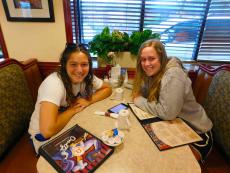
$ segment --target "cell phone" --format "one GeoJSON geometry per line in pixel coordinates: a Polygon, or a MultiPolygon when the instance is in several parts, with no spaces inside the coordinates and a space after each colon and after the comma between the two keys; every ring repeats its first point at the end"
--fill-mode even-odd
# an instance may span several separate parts
{"type": "Polygon", "coordinates": [[[117,105],[109,109],[108,108],[108,112],[114,113],[118,114],[120,110],[128,109],[128,105],[124,104],[125,103],[121,103],[117,105]]]}

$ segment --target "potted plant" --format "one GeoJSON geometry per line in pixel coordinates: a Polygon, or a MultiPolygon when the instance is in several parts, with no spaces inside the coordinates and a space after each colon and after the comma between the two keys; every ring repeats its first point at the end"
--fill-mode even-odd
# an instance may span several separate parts
{"type": "MultiPolygon", "coordinates": [[[[156,33],[154,33],[150,30],[138,31],[134,31],[130,36],[125,32],[121,32],[117,30],[115,30],[111,33],[110,34],[110,29],[106,26],[101,33],[94,36],[92,41],[90,42],[89,43],[89,51],[94,54],[95,54],[107,64],[112,64],[113,60],[114,62],[115,56],[118,60],[122,60],[122,56],[118,58],[118,53],[126,51],[129,51],[132,55],[137,55],[138,53],[139,48],[143,42],[149,39],[160,39],[160,34],[156,33]]],[[[131,58],[130,64],[131,63],[132,64],[136,63],[136,59],[131,58]]]]}
{"type": "Polygon", "coordinates": [[[142,43],[150,39],[160,39],[160,34],[158,33],[153,33],[152,30],[147,29],[149,30],[140,31],[136,31],[132,32],[132,33],[129,40],[129,52],[130,50],[131,54],[138,55],[138,51],[142,43]]]}
{"type": "Polygon", "coordinates": [[[101,33],[94,36],[92,41],[90,42],[89,43],[90,48],[89,49],[91,53],[97,54],[99,58],[103,59],[107,64],[111,64],[113,60],[113,56],[108,56],[112,54],[109,52],[116,52],[127,51],[128,49],[129,35],[126,33],[125,32],[123,33],[117,30],[114,30],[111,34],[108,27],[105,27],[101,33]]]}

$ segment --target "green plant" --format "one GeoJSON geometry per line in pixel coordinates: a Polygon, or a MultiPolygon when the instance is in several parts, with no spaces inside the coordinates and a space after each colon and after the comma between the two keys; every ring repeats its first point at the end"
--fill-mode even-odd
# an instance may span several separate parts
{"type": "Polygon", "coordinates": [[[89,51],[94,54],[96,54],[99,58],[103,59],[106,63],[111,64],[111,63],[113,59],[111,56],[108,56],[109,52],[114,52],[129,51],[133,54],[137,56],[140,45],[145,41],[149,39],[160,39],[160,34],[156,33],[154,33],[150,30],[138,31],[133,32],[129,38],[129,35],[125,32],[121,32],[117,30],[114,30],[111,34],[109,27],[105,27],[100,34],[98,34],[94,36],[92,41],[90,42],[89,43],[89,51]]]}
{"type": "Polygon", "coordinates": [[[127,51],[128,49],[129,35],[126,33],[125,32],[123,33],[117,30],[114,30],[111,34],[108,27],[105,27],[101,33],[94,36],[93,40],[90,42],[89,43],[90,49],[88,50],[92,53],[96,54],[107,63],[109,64],[112,62],[112,58],[108,56],[109,51],[110,52],[114,52],[127,51]]]}
{"type": "Polygon", "coordinates": [[[138,51],[142,43],[150,39],[160,39],[160,34],[158,33],[153,33],[152,30],[145,30],[143,31],[136,31],[132,32],[131,37],[130,35],[129,46],[129,50],[131,53],[132,54],[137,55],[138,53],[138,51]]]}

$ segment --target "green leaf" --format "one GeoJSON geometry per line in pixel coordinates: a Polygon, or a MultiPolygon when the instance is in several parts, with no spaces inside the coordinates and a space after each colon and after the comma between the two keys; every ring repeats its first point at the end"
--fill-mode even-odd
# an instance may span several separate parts
{"type": "Polygon", "coordinates": [[[129,36],[126,32],[122,32],[118,30],[114,30],[111,34],[110,31],[109,27],[105,27],[100,34],[95,35],[92,40],[89,44],[89,51],[93,53],[98,55],[101,58],[108,63],[112,60],[107,56],[109,52],[114,51],[112,52],[129,51],[136,56],[138,53],[139,48],[143,42],[144,42],[149,39],[160,39],[160,34],[158,33],[153,33],[152,30],[137,31],[131,32],[133,33],[129,36]]]}

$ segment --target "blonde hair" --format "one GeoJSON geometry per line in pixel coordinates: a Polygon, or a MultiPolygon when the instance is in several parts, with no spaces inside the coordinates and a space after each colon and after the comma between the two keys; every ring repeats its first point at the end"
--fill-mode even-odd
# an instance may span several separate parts
{"type": "Polygon", "coordinates": [[[142,94],[142,92],[141,90],[144,85],[146,85],[146,82],[150,82],[150,86],[147,89],[147,100],[150,101],[158,101],[160,90],[161,80],[164,74],[168,60],[165,48],[164,45],[158,40],[152,39],[143,43],[140,48],[138,54],[138,56],[136,68],[136,75],[134,81],[134,85],[132,93],[133,97],[134,96],[142,94]],[[161,65],[160,70],[156,75],[149,77],[146,74],[143,70],[142,68],[141,61],[141,54],[143,49],[147,47],[151,47],[155,49],[160,59],[160,63],[161,65]]]}

